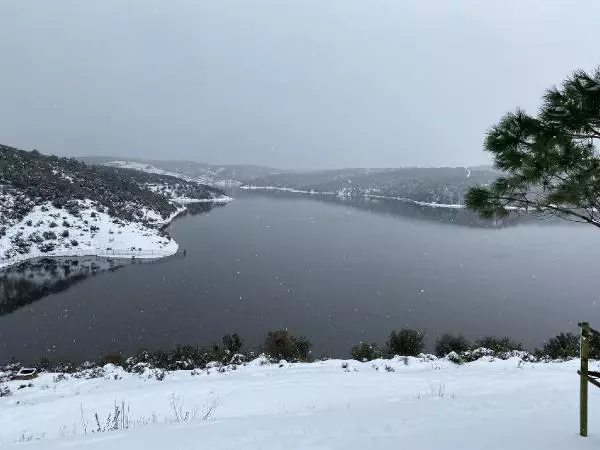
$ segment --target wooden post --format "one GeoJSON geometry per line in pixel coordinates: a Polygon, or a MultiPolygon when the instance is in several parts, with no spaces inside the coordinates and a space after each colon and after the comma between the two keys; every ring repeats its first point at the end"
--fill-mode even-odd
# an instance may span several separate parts
{"type": "Polygon", "coordinates": [[[588,369],[589,347],[589,343],[590,327],[588,322],[583,322],[581,325],[580,352],[581,367],[580,372],[580,435],[584,437],[588,436],[588,369]]]}

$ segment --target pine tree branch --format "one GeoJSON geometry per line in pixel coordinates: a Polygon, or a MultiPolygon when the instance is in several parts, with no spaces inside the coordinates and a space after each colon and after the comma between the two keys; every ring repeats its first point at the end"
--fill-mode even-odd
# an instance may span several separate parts
{"type": "Polygon", "coordinates": [[[574,219],[571,218],[557,213],[553,213],[552,216],[557,217],[562,220],[564,220],[575,223],[583,224],[587,224],[588,222],[586,221],[574,219]]]}
{"type": "MultiPolygon", "coordinates": [[[[506,197],[498,196],[497,199],[509,202],[516,202],[521,204],[525,206],[526,211],[529,211],[529,206],[534,207],[535,210],[542,210],[544,209],[552,211],[558,212],[564,215],[577,217],[583,221],[583,222],[588,223],[600,228],[600,221],[596,220],[593,216],[588,217],[588,216],[581,214],[569,209],[560,207],[556,205],[547,204],[541,205],[539,203],[528,200],[519,199],[511,197],[506,197]]],[[[557,214],[558,217],[565,218],[560,216],[557,214]]]]}
{"type": "Polygon", "coordinates": [[[590,129],[592,133],[598,137],[600,137],[600,130],[598,130],[590,126],[590,129]]]}
{"type": "Polygon", "coordinates": [[[568,221],[575,223],[586,224],[588,224],[588,222],[583,220],[574,219],[572,218],[555,211],[546,211],[538,213],[533,213],[536,217],[542,219],[540,220],[545,220],[549,219],[553,217],[568,221]]]}
{"type": "Polygon", "coordinates": [[[570,133],[566,132],[562,132],[563,135],[570,137],[574,139],[589,139],[600,138],[600,133],[595,131],[588,134],[570,133]]]}

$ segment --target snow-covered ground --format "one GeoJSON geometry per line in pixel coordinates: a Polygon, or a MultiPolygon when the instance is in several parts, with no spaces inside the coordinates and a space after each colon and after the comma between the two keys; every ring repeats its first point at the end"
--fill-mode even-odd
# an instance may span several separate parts
{"type": "MultiPolygon", "coordinates": [[[[62,208],[57,208],[49,202],[35,206],[22,220],[5,220],[0,222],[6,229],[5,235],[0,237],[0,269],[32,258],[58,256],[102,256],[128,258],[132,257],[150,259],[159,258],[175,254],[178,249],[177,242],[160,232],[159,228],[169,223],[192,203],[226,203],[232,201],[230,197],[223,195],[218,197],[205,199],[191,198],[178,196],[173,186],[168,185],[148,184],[148,188],[163,195],[176,206],[176,210],[167,218],[162,217],[157,211],[135,204],[129,205],[136,214],[139,221],[116,220],[107,214],[100,205],[90,201],[78,201],[80,215],[74,215],[62,208]],[[149,227],[144,221],[152,223],[149,227]]],[[[0,192],[0,211],[10,211],[16,207],[17,200],[12,192],[0,192]]]]}
{"type": "MultiPolygon", "coordinates": [[[[63,209],[56,208],[49,203],[37,206],[21,220],[9,227],[5,236],[0,238],[0,269],[24,260],[44,256],[87,256],[96,255],[101,256],[158,258],[171,255],[177,252],[178,246],[174,240],[160,234],[158,229],[147,227],[138,222],[116,221],[106,213],[100,212],[89,201],[80,201],[81,208],[79,217],[69,214],[63,209]],[[16,247],[12,241],[19,233],[23,240],[31,245],[28,253],[22,254],[16,252],[16,247]],[[45,244],[51,244],[55,247],[45,252],[39,248],[45,244]],[[44,238],[44,233],[52,233],[52,239],[44,238]],[[40,243],[35,243],[34,239],[38,239],[40,243]]],[[[155,219],[157,224],[168,222],[172,217],[165,220],[152,210],[142,211],[142,213],[155,219]]],[[[185,209],[181,207],[173,216],[185,209]]]]}
{"type": "Polygon", "coordinates": [[[233,200],[230,196],[224,195],[217,197],[205,199],[199,199],[179,196],[176,192],[176,187],[160,184],[153,184],[147,183],[145,187],[156,193],[160,194],[167,197],[172,202],[182,206],[188,205],[194,203],[228,203],[233,200]]]}
{"type": "MultiPolygon", "coordinates": [[[[61,381],[56,374],[44,374],[31,382],[32,387],[17,388],[30,382],[9,381],[13,395],[0,398],[0,443],[12,448],[47,449],[62,448],[152,450],[177,449],[340,449],[349,450],[384,449],[537,450],[591,449],[600,447],[600,391],[590,386],[590,438],[578,437],[578,361],[555,363],[526,363],[517,358],[503,360],[486,358],[459,366],[445,359],[396,358],[390,361],[381,360],[365,363],[335,360],[305,364],[263,364],[261,359],[221,374],[216,368],[205,371],[180,371],[168,373],[161,382],[149,372],[138,376],[107,365],[103,378],[91,379],[68,377],[61,381]],[[116,429],[128,424],[128,429],[98,433],[92,430],[105,427],[116,406],[127,413],[118,417],[116,429]]],[[[596,370],[598,362],[590,364],[596,370]]]]}

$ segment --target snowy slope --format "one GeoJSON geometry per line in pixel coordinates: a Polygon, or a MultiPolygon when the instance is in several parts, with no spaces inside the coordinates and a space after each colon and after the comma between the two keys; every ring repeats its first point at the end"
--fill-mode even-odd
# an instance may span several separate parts
{"type": "Polygon", "coordinates": [[[95,256],[157,258],[174,254],[178,246],[160,229],[193,203],[200,202],[225,202],[231,200],[221,190],[201,184],[198,180],[188,181],[179,177],[166,176],[162,170],[125,170],[117,167],[89,166],[73,159],[44,155],[36,151],[29,152],[0,144],[0,269],[25,260],[42,256],[95,256]]]}
{"type": "Polygon", "coordinates": [[[0,398],[0,443],[12,449],[14,443],[27,442],[27,449],[81,448],[87,449],[124,448],[131,450],[198,449],[342,449],[346,450],[385,449],[446,449],[475,450],[536,449],[551,450],[599,448],[600,442],[600,424],[596,420],[600,406],[600,390],[590,390],[590,438],[578,437],[578,361],[559,363],[525,363],[517,358],[490,361],[485,359],[459,366],[448,361],[398,357],[393,360],[364,363],[334,360],[309,364],[261,365],[260,359],[234,371],[171,372],[161,382],[146,373],[141,375],[125,373],[111,366],[106,367],[105,378],[55,380],[55,375],[46,374],[33,381],[33,386],[18,390],[19,382],[8,382],[15,394],[0,398]],[[124,405],[129,429],[94,433],[96,412],[102,425],[116,405],[124,405]]]}
{"type": "Polygon", "coordinates": [[[160,194],[168,198],[172,202],[181,206],[188,205],[192,203],[201,203],[205,202],[216,203],[227,203],[231,201],[231,197],[224,195],[218,197],[203,199],[192,198],[178,195],[176,191],[177,186],[174,186],[162,184],[153,184],[149,183],[144,186],[154,192],[160,194]]]}
{"type": "MultiPolygon", "coordinates": [[[[140,222],[131,222],[116,220],[104,212],[99,212],[97,207],[89,201],[79,201],[80,209],[79,217],[72,215],[63,209],[56,208],[49,203],[37,206],[21,220],[9,227],[5,236],[0,238],[0,269],[19,261],[42,256],[77,256],[94,255],[122,257],[136,256],[146,258],[157,258],[171,255],[177,252],[178,244],[169,237],[162,235],[158,229],[145,226],[140,222]],[[17,238],[29,245],[28,253],[19,253],[15,243],[17,238]],[[52,233],[52,239],[44,238],[44,233],[52,233]]],[[[141,210],[141,214],[158,224],[166,222],[152,210],[141,210]]],[[[185,209],[181,207],[174,215],[185,209]]]]}
{"type": "Polygon", "coordinates": [[[179,172],[174,172],[161,169],[149,164],[126,160],[116,160],[103,163],[103,165],[120,168],[129,169],[155,174],[172,176],[186,181],[226,188],[236,187],[241,184],[239,181],[231,179],[219,177],[218,173],[210,171],[205,175],[202,176],[192,177],[179,172]]]}
{"type": "Polygon", "coordinates": [[[209,178],[205,177],[201,178],[194,178],[178,173],[166,171],[158,168],[149,164],[145,164],[137,162],[131,161],[126,161],[119,160],[115,161],[111,161],[104,164],[104,165],[119,168],[136,170],[144,172],[171,176],[182,179],[188,181],[198,182],[204,184],[211,184],[213,180],[209,178]]]}

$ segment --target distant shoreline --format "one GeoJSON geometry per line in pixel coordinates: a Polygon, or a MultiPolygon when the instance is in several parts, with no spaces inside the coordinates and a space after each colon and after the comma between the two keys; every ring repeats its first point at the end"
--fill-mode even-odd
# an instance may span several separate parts
{"type": "MultiPolygon", "coordinates": [[[[461,204],[446,204],[440,203],[419,201],[403,197],[399,197],[378,195],[364,193],[361,196],[365,198],[393,200],[401,202],[411,203],[417,205],[437,208],[456,209],[465,209],[467,205],[461,204]]],[[[292,188],[269,186],[256,186],[246,185],[239,188],[246,191],[275,191],[311,195],[317,195],[336,196],[343,199],[345,198],[342,192],[323,192],[311,190],[312,191],[300,190],[292,188]]]]}

